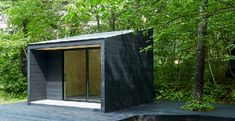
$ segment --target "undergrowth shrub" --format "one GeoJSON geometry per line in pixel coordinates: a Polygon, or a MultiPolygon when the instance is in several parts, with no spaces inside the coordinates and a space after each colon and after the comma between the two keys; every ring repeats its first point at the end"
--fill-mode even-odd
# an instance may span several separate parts
{"type": "Polygon", "coordinates": [[[201,112],[208,111],[214,111],[216,109],[215,106],[205,101],[189,100],[191,101],[186,102],[186,104],[182,106],[181,105],[181,109],[189,111],[203,111],[201,112]]]}
{"type": "MultiPolygon", "coordinates": [[[[166,81],[160,81],[156,82],[155,80],[155,99],[158,100],[163,100],[182,101],[187,101],[192,99],[192,89],[191,84],[192,86],[192,81],[189,82],[189,86],[185,85],[179,87],[166,81]]],[[[230,96],[226,94],[226,88],[224,85],[220,84],[214,84],[208,81],[205,81],[203,92],[203,98],[204,102],[214,103],[217,102],[223,103],[225,102],[221,102],[222,98],[226,98],[226,96],[230,96]]],[[[233,91],[232,96],[233,99],[235,99],[235,91],[233,91]]]]}
{"type": "Polygon", "coordinates": [[[177,100],[182,101],[186,101],[190,99],[191,99],[191,90],[190,90],[186,88],[180,88],[173,85],[170,85],[165,82],[160,82],[156,84],[155,85],[155,92],[156,96],[155,99],[158,100],[173,100],[171,101],[177,100]]]}
{"type": "Polygon", "coordinates": [[[21,49],[24,45],[24,43],[16,40],[20,38],[5,38],[0,36],[0,79],[0,89],[1,93],[5,93],[4,95],[8,97],[18,97],[25,96],[26,94],[26,79],[21,72],[20,59],[20,51],[21,49]]]}

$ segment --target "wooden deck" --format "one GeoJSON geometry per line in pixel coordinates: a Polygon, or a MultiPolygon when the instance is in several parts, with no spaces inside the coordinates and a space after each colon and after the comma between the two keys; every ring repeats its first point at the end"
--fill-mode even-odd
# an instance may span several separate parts
{"type": "Polygon", "coordinates": [[[202,115],[222,117],[227,117],[234,118],[235,121],[235,105],[225,105],[217,104],[217,110],[212,112],[196,112],[182,111],[179,107],[184,103],[180,102],[160,101],[161,102],[156,102],[154,103],[137,106],[126,109],[108,113],[103,113],[96,109],[88,109],[73,107],[52,106],[44,105],[38,105],[34,104],[30,105],[26,105],[26,102],[18,103],[3,105],[0,106],[0,120],[3,121],[115,121],[123,119],[129,117],[137,115],[202,115]]]}

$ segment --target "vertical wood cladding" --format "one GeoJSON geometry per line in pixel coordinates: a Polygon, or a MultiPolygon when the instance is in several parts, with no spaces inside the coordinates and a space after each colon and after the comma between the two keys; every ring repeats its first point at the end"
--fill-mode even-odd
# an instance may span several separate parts
{"type": "Polygon", "coordinates": [[[135,105],[151,102],[153,101],[153,51],[144,52],[140,52],[142,48],[152,45],[152,39],[149,37],[152,36],[152,31],[149,31],[148,36],[144,36],[141,32],[136,35],[134,34],[127,34],[119,36],[113,37],[105,41],[105,50],[106,54],[105,67],[105,86],[106,84],[105,91],[105,111],[111,111],[135,105]]]}

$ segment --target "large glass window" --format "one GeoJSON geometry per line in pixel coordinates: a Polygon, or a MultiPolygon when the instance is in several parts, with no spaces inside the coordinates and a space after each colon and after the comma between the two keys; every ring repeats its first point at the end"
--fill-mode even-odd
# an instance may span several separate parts
{"type": "Polygon", "coordinates": [[[100,102],[100,49],[98,48],[93,48],[89,49],[85,49],[71,50],[64,51],[64,100],[83,101],[100,102]]]}

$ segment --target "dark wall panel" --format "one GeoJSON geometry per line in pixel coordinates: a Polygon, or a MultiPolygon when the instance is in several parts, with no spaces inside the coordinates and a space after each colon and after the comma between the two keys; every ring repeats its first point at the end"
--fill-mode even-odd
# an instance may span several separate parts
{"type": "Polygon", "coordinates": [[[45,74],[46,68],[46,55],[48,55],[44,52],[36,51],[30,51],[30,88],[28,93],[30,94],[29,100],[32,101],[44,99],[46,99],[46,78],[45,74]]]}
{"type": "Polygon", "coordinates": [[[148,36],[144,36],[142,32],[140,32],[136,35],[132,34],[127,34],[111,38],[105,41],[105,74],[106,72],[105,81],[105,111],[111,111],[140,104],[152,102],[153,100],[153,51],[144,52],[140,52],[142,48],[152,45],[152,38],[149,37],[152,36],[152,31],[149,31],[148,36]]]}
{"type": "Polygon", "coordinates": [[[62,86],[62,52],[60,51],[39,51],[33,50],[30,52],[32,52],[30,56],[30,101],[40,100],[45,99],[53,99],[62,100],[63,95],[62,86]]]}
{"type": "Polygon", "coordinates": [[[62,72],[62,51],[48,51],[47,54],[47,65],[46,70],[47,88],[47,99],[51,99],[62,100],[63,98],[63,96],[62,91],[63,93],[62,86],[62,77],[63,79],[62,72]]]}

